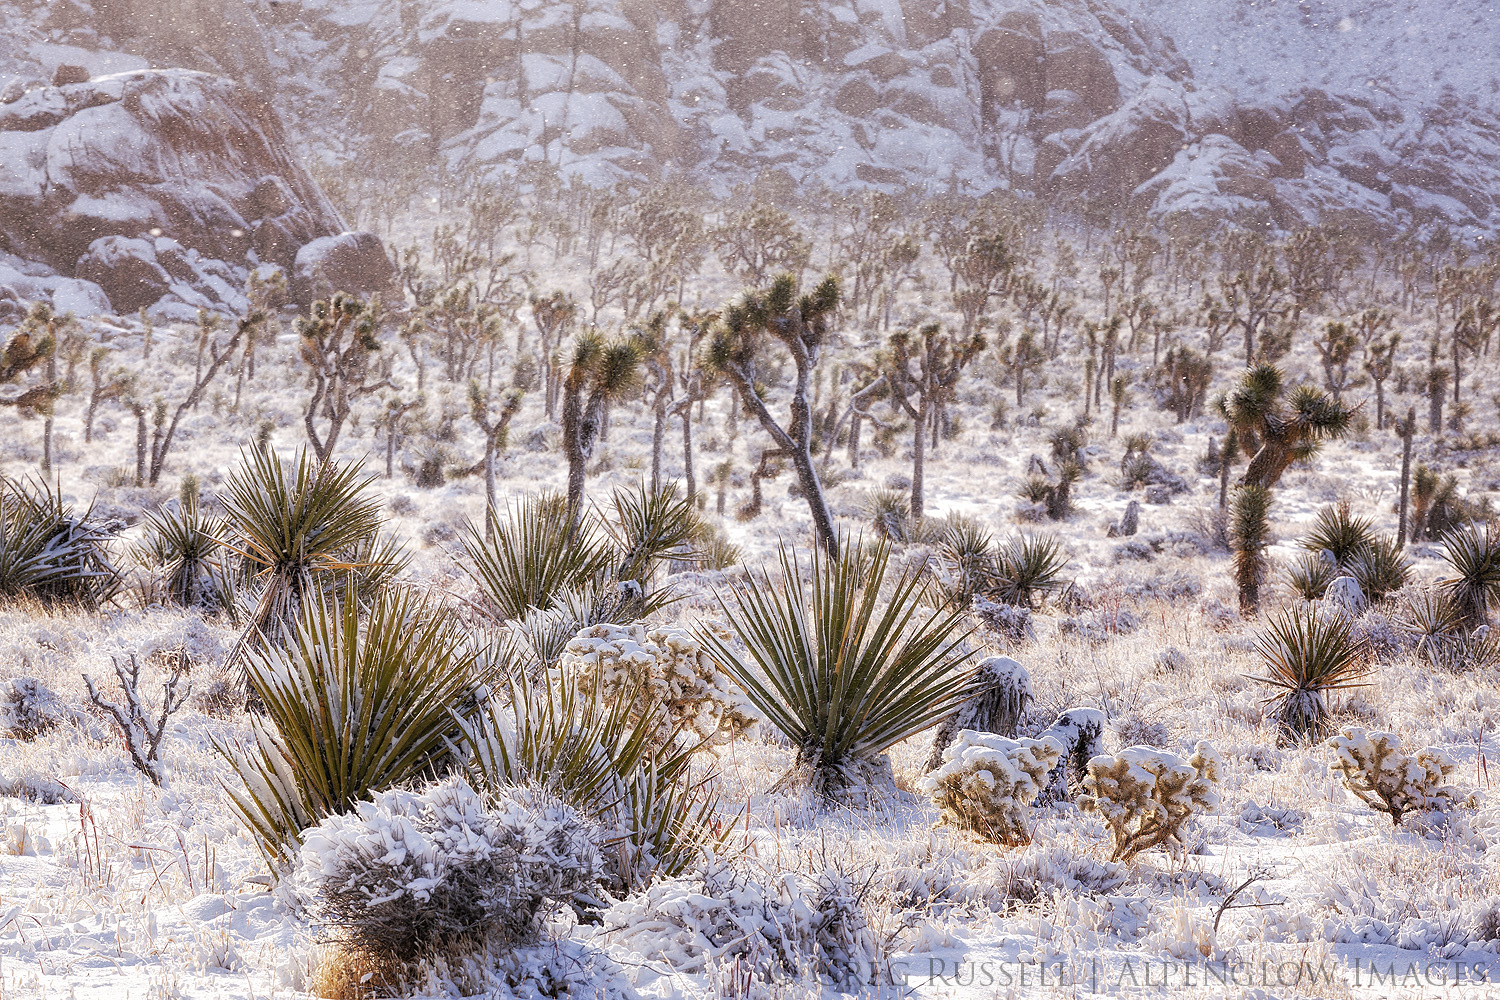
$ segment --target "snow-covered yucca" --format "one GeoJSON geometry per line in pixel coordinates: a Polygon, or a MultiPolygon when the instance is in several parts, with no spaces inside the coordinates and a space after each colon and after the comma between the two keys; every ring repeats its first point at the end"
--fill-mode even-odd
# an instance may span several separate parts
{"type": "Polygon", "coordinates": [[[1013,739],[966,729],[943,752],[943,765],[922,778],[918,788],[931,795],[945,822],[973,831],[1000,844],[1018,846],[1030,843],[1029,808],[1047,783],[1048,776],[1064,751],[1056,740],[1013,739]]]}
{"type": "Polygon", "coordinates": [[[745,864],[711,860],[682,878],[659,882],[640,894],[615,904],[604,913],[605,926],[613,940],[647,961],[663,963],[680,975],[732,970],[761,981],[788,981],[811,973],[846,991],[873,984],[881,947],[866,920],[860,886],[839,870],[827,866],[816,873],[751,871],[745,864]]]}
{"type": "Polygon", "coordinates": [[[1223,763],[1213,746],[1201,740],[1187,759],[1169,751],[1147,746],[1131,746],[1114,755],[1103,754],[1090,761],[1080,807],[1099,813],[1109,825],[1115,841],[1114,860],[1129,860],[1141,852],[1155,846],[1182,847],[1181,831],[1188,820],[1195,815],[1212,812],[1220,803],[1216,788],[1223,763]]]}
{"type": "Polygon", "coordinates": [[[634,692],[636,713],[656,714],[663,738],[674,732],[687,731],[713,744],[726,743],[757,725],[759,716],[740,688],[725,674],[691,634],[681,629],[665,626],[598,624],[584,630],[568,643],[558,669],[576,671],[582,680],[598,677],[604,696],[615,697],[634,692]]]}
{"type": "Polygon", "coordinates": [[[1360,727],[1346,727],[1324,744],[1334,750],[1336,768],[1342,773],[1346,787],[1374,810],[1390,815],[1394,825],[1399,825],[1405,813],[1413,811],[1445,811],[1453,802],[1453,790],[1441,784],[1457,767],[1448,757],[1431,747],[1410,755],[1403,750],[1400,738],[1390,733],[1367,731],[1360,727]]]}
{"type": "Polygon", "coordinates": [[[514,790],[489,800],[460,779],[448,779],[419,792],[388,789],[357,805],[353,812],[330,816],[305,832],[294,875],[296,887],[315,918],[339,932],[350,946],[370,955],[405,961],[464,943],[514,945],[534,939],[550,909],[595,884],[600,863],[591,828],[572,808],[543,792],[514,790]]]}

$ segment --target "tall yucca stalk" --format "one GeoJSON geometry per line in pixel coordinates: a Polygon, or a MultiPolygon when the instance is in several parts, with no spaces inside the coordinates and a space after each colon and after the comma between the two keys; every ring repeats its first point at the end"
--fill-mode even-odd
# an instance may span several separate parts
{"type": "Polygon", "coordinates": [[[1327,695],[1335,691],[1361,686],[1367,671],[1367,644],[1352,633],[1352,621],[1343,614],[1320,614],[1313,606],[1303,604],[1279,613],[1256,639],[1256,646],[1265,661],[1266,673],[1254,678],[1283,692],[1270,699],[1276,703],[1274,714],[1283,736],[1294,739],[1322,734],[1328,715],[1327,695]]]}
{"type": "MultiPolygon", "coordinates": [[[[228,545],[247,560],[262,589],[237,655],[270,632],[289,633],[304,603],[322,588],[359,579],[350,573],[370,570],[371,542],[382,524],[380,499],[369,487],[371,479],[362,473],[362,466],[319,461],[300,448],[289,469],[270,448],[242,450],[244,464],[226,482],[222,498],[227,513],[228,545]]],[[[387,551],[380,558],[393,558],[387,551]]]]}
{"type": "Polygon", "coordinates": [[[967,634],[961,610],[927,615],[919,574],[910,572],[895,580],[883,607],[879,595],[886,580],[890,547],[884,541],[872,547],[841,545],[837,557],[813,550],[810,586],[804,583],[796,552],[782,545],[779,580],[763,570],[718,599],[746,653],[707,629],[699,629],[698,638],[748,694],[749,699],[797,748],[796,767],[780,784],[804,780],[824,798],[841,798],[860,778],[860,773],[890,746],[940,721],[973,693],[971,674],[960,669],[972,654],[962,647],[967,634]]]}
{"type": "Polygon", "coordinates": [[[327,816],[346,812],[367,795],[413,778],[459,734],[452,708],[486,680],[473,670],[474,659],[447,613],[409,590],[392,587],[376,597],[362,626],[358,601],[316,593],[303,603],[290,645],[250,650],[246,658],[247,679],[265,714],[250,718],[253,736],[247,745],[215,742],[245,784],[243,789],[226,785],[234,810],[251,830],[273,871],[291,857],[302,831],[327,816]]]}
{"type": "Polygon", "coordinates": [[[1234,551],[1234,575],[1239,594],[1240,609],[1243,613],[1252,614],[1258,609],[1260,597],[1259,591],[1267,570],[1264,551],[1269,535],[1269,514],[1271,495],[1269,489],[1258,485],[1244,485],[1235,490],[1230,517],[1230,536],[1234,551]]]}
{"type": "Polygon", "coordinates": [[[1469,525],[1448,531],[1442,537],[1444,557],[1456,575],[1443,580],[1441,585],[1465,628],[1474,628],[1486,624],[1490,604],[1500,598],[1500,534],[1490,525],[1482,529],[1469,525]]]}

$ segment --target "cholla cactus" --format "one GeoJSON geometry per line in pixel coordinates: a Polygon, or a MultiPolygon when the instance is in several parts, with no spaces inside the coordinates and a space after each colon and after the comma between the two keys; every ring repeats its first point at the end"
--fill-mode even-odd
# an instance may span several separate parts
{"type": "Polygon", "coordinates": [[[1374,810],[1390,815],[1394,825],[1399,825],[1404,814],[1411,811],[1445,811],[1453,802],[1453,790],[1442,786],[1443,780],[1455,770],[1456,765],[1439,751],[1429,747],[1412,756],[1403,751],[1399,737],[1386,732],[1369,732],[1359,727],[1346,727],[1325,743],[1335,751],[1335,766],[1343,775],[1346,787],[1374,810]]]}
{"type": "Polygon", "coordinates": [[[917,787],[930,795],[941,810],[942,820],[958,827],[971,830],[1001,845],[1020,846],[1030,843],[1028,809],[1046,785],[1050,771],[1065,751],[1057,739],[1013,739],[966,729],[959,732],[956,740],[943,751],[943,765],[923,778],[917,787]]]}
{"type": "Polygon", "coordinates": [[[1109,825],[1116,842],[1112,860],[1128,861],[1140,852],[1160,845],[1182,845],[1181,830],[1192,816],[1214,810],[1219,802],[1216,786],[1222,762],[1212,746],[1201,740],[1187,760],[1166,750],[1145,746],[1128,747],[1116,755],[1100,755],[1090,761],[1079,806],[1100,813],[1109,825]]]}
{"type": "Polygon", "coordinates": [[[514,791],[493,802],[455,778],[416,792],[389,789],[358,805],[353,813],[330,816],[304,834],[294,882],[316,919],[341,932],[352,946],[370,955],[405,960],[477,937],[512,946],[533,939],[553,907],[594,886],[600,869],[594,830],[567,805],[540,792],[514,791]]]}
{"type": "Polygon", "coordinates": [[[761,719],[740,690],[688,632],[677,628],[636,625],[597,624],[581,632],[567,644],[558,666],[588,679],[598,675],[605,697],[634,691],[638,711],[659,713],[663,739],[674,730],[688,730],[715,745],[724,743],[752,729],[761,719]]]}

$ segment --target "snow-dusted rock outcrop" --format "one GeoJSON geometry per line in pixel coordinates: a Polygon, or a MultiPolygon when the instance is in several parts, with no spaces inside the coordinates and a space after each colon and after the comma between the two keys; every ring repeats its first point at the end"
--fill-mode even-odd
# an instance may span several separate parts
{"type": "Polygon", "coordinates": [[[227,79],[197,72],[171,69],[132,71],[65,85],[32,89],[0,107],[0,227],[0,249],[97,284],[109,294],[114,312],[132,311],[182,286],[181,300],[190,307],[234,304],[241,278],[230,270],[258,261],[291,269],[300,246],[345,228],[336,211],[291,154],[279,115],[269,103],[227,79]]]}

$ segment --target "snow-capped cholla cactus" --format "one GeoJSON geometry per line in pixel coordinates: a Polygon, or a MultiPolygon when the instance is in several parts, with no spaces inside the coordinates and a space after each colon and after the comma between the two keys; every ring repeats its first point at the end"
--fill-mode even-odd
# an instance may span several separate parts
{"type": "Polygon", "coordinates": [[[1390,815],[1394,825],[1399,825],[1405,813],[1413,811],[1445,811],[1453,802],[1453,789],[1442,786],[1443,780],[1455,770],[1456,764],[1434,748],[1426,748],[1412,756],[1403,751],[1400,738],[1386,732],[1369,732],[1359,727],[1346,727],[1325,743],[1335,751],[1335,766],[1343,775],[1346,787],[1374,810],[1390,815]]]}
{"type": "Polygon", "coordinates": [[[1101,814],[1108,824],[1116,842],[1112,860],[1128,861],[1141,852],[1155,846],[1182,847],[1181,830],[1191,817],[1213,811],[1220,801],[1216,789],[1222,762],[1214,747],[1201,740],[1187,759],[1168,751],[1147,746],[1127,747],[1115,755],[1102,754],[1090,761],[1079,806],[1101,814]]]}
{"type": "Polygon", "coordinates": [[[581,632],[568,643],[557,667],[589,680],[597,676],[606,697],[624,691],[635,691],[637,712],[655,711],[660,717],[660,729],[664,738],[675,729],[688,731],[712,744],[723,744],[753,728],[761,719],[742,692],[689,632],[676,628],[635,625],[597,624],[581,632]]]}
{"type": "Polygon", "coordinates": [[[1014,738],[1021,717],[1034,697],[1029,673],[1023,665],[1011,657],[995,656],[982,660],[975,669],[974,679],[979,691],[939,726],[926,767],[929,772],[943,763],[945,750],[961,730],[970,730],[1014,738]]]}
{"type": "Polygon", "coordinates": [[[592,828],[570,807],[544,793],[516,791],[493,802],[458,779],[449,779],[418,792],[397,789],[377,793],[352,813],[330,816],[304,833],[293,882],[315,918],[344,935],[350,945],[368,954],[407,960],[475,937],[507,945],[529,942],[553,908],[596,883],[600,865],[592,828]]]}
{"type": "Polygon", "coordinates": [[[1015,739],[964,729],[943,752],[943,765],[922,778],[918,789],[929,794],[941,810],[942,820],[962,829],[971,830],[1001,845],[1020,846],[1030,843],[1029,808],[1047,783],[1048,775],[1065,750],[1056,739],[1015,739]]]}

